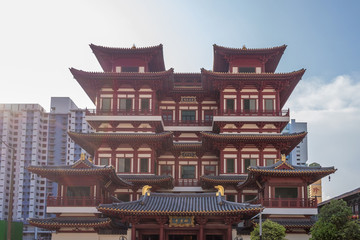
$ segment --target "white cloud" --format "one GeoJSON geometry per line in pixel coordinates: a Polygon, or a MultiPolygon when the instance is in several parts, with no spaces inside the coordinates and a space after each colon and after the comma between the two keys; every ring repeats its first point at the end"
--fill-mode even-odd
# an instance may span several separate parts
{"type": "Polygon", "coordinates": [[[288,105],[291,111],[291,117],[299,121],[308,122],[308,138],[309,158],[308,163],[317,162],[324,166],[335,166],[338,170],[335,174],[331,176],[331,181],[323,179],[323,196],[332,197],[353,189],[359,187],[357,180],[360,167],[360,129],[360,76],[341,75],[329,82],[326,82],[319,78],[313,78],[302,80],[299,84],[289,100],[288,105]]]}

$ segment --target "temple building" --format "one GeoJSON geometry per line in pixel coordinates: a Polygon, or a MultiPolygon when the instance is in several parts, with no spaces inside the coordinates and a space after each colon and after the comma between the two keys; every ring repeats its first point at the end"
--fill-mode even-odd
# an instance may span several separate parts
{"type": "Polygon", "coordinates": [[[296,239],[309,239],[308,233],[313,223],[312,216],[317,215],[317,200],[308,197],[308,185],[336,171],[333,167],[313,167],[295,166],[286,161],[286,157],[306,136],[307,132],[281,133],[290,120],[289,110],[282,108],[304,74],[304,69],[286,73],[274,73],[287,45],[265,49],[229,48],[214,45],[214,62],[212,71],[203,69],[198,73],[175,73],[173,68],[165,69],[162,45],[143,48],[118,48],[104,47],[91,44],[91,48],[104,72],[91,72],[70,68],[72,75],[94,103],[97,109],[87,110],[86,119],[95,132],[89,133],[68,131],[69,137],[92,157],[83,156],[73,164],[54,166],[29,166],[28,171],[58,183],[57,195],[47,197],[47,213],[57,215],[53,218],[29,220],[33,225],[54,231],[52,239],[94,239],[189,240],[212,240],[249,239],[249,233],[260,216],[278,222],[286,227],[288,236],[296,235],[296,239]]]}

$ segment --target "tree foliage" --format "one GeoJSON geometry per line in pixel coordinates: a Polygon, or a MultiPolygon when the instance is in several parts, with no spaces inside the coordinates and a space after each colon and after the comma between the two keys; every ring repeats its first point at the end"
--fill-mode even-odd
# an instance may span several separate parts
{"type": "Polygon", "coordinates": [[[360,240],[360,226],[358,223],[351,219],[351,208],[347,206],[346,202],[342,200],[332,200],[329,204],[325,205],[320,209],[319,218],[311,230],[312,237],[311,240],[360,240]]]}
{"type": "MultiPolygon", "coordinates": [[[[272,221],[268,220],[267,220],[262,223],[262,239],[265,240],[281,240],[285,239],[285,233],[286,229],[281,225],[272,221]]],[[[258,240],[260,239],[259,234],[260,228],[259,224],[257,224],[254,229],[251,233],[251,240],[258,240]]]]}

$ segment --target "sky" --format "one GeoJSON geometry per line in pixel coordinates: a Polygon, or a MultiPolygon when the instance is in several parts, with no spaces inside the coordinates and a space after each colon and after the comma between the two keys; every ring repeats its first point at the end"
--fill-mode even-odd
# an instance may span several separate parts
{"type": "Polygon", "coordinates": [[[289,72],[305,68],[306,72],[284,108],[290,108],[291,118],[308,123],[309,163],[316,162],[324,166],[334,166],[339,170],[331,176],[331,180],[323,178],[323,198],[327,199],[359,187],[358,179],[360,154],[360,35],[359,27],[360,19],[360,1],[352,1],[306,0],[301,1],[275,0],[240,1],[188,0],[175,1],[145,0],[122,1],[118,0],[97,1],[93,0],[61,1],[35,0],[31,1],[16,0],[0,2],[0,103],[38,103],[49,111],[50,97],[70,97],[79,108],[94,108],[93,104],[70,73],[69,68],[73,67],[84,71],[102,71],[89,46],[90,43],[112,47],[130,47],[134,44],[138,47],[154,46],[162,43],[166,69],[174,68],[176,72],[200,72],[200,68],[212,70],[213,56],[213,44],[229,47],[241,48],[244,44],[249,48],[261,48],[288,45],[276,72],[289,72]]]}

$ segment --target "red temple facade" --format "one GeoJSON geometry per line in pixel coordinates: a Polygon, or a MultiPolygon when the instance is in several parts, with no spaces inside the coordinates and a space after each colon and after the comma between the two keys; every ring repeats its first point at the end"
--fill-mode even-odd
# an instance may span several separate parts
{"type": "Polygon", "coordinates": [[[48,196],[47,213],[57,214],[55,218],[30,220],[32,225],[54,230],[53,239],[80,238],[79,232],[88,239],[118,239],[125,236],[132,239],[176,240],[181,239],[202,240],[233,239],[237,236],[246,239],[256,220],[250,219],[261,212],[263,219],[270,219],[285,226],[289,234],[297,234],[297,239],[305,239],[313,222],[311,217],[317,213],[317,201],[308,197],[308,185],[337,170],[333,168],[291,166],[284,158],[306,136],[306,132],[291,134],[280,134],[289,120],[289,111],[282,108],[304,73],[304,69],[288,73],[274,73],[286,46],[261,49],[235,49],[214,45],[214,60],[213,71],[202,69],[200,73],[175,73],[172,68],[165,70],[162,45],[145,48],[110,48],[90,44],[91,48],[104,72],[88,72],[71,68],[71,73],[94,103],[97,109],[88,110],[86,119],[96,133],[68,132],[69,136],[92,156],[90,160],[83,157],[72,166],[30,166],[30,171],[58,183],[58,196],[48,196]]]}

